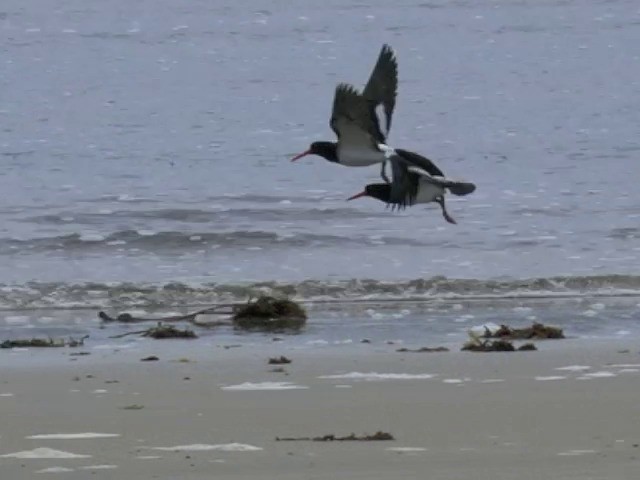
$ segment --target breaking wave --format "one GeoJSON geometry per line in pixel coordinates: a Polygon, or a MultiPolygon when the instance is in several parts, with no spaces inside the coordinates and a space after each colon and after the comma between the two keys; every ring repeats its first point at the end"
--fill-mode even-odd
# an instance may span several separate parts
{"type": "Polygon", "coordinates": [[[368,279],[356,279],[329,281],[313,280],[292,283],[268,281],[247,284],[215,283],[190,284],[184,283],[151,284],[135,283],[52,283],[34,282],[21,285],[0,285],[0,310],[103,308],[159,308],[206,305],[244,300],[261,294],[284,295],[304,301],[315,302],[339,303],[373,301],[432,300],[478,300],[530,298],[556,298],[598,296],[640,296],[640,276],[620,275],[557,277],[512,280],[451,279],[444,277],[437,277],[404,281],[383,281],[368,279]]]}

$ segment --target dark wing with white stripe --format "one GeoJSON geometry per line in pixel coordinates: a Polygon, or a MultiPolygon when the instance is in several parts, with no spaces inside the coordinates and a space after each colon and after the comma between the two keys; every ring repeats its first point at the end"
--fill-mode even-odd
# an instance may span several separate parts
{"type": "Polygon", "coordinates": [[[363,95],[369,104],[371,114],[375,120],[376,128],[376,140],[380,143],[384,143],[389,133],[391,126],[393,112],[396,100],[398,83],[398,69],[397,62],[394,51],[390,46],[385,44],[381,50],[376,64],[363,91],[363,95]],[[378,116],[378,110],[381,106],[384,111],[384,119],[382,129],[380,124],[381,120],[378,116]]]}
{"type": "Polygon", "coordinates": [[[432,161],[425,157],[416,153],[401,149],[395,149],[395,151],[407,165],[411,165],[422,169],[432,176],[437,176],[444,177],[444,174],[432,161]]]}
{"type": "Polygon", "coordinates": [[[475,191],[476,187],[474,183],[453,180],[440,176],[433,176],[420,167],[412,166],[405,166],[409,173],[410,174],[418,175],[418,183],[420,179],[429,183],[440,186],[448,190],[453,194],[459,196],[467,195],[475,191]]]}
{"type": "Polygon", "coordinates": [[[387,160],[391,163],[392,177],[391,188],[389,202],[392,206],[403,209],[414,204],[419,188],[420,174],[410,171],[409,166],[397,155],[393,155],[387,160]]]}
{"type": "Polygon", "coordinates": [[[377,128],[375,120],[370,114],[368,103],[360,93],[352,86],[347,84],[341,83],[336,88],[330,124],[331,127],[339,139],[340,143],[377,149],[376,132],[377,128]]]}

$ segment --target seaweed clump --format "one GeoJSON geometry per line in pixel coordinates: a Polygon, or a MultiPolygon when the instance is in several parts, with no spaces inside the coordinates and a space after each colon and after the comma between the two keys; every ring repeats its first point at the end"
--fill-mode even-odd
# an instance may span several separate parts
{"type": "Polygon", "coordinates": [[[478,339],[474,339],[466,343],[465,343],[461,350],[465,351],[482,352],[502,352],[525,351],[534,351],[538,348],[532,343],[526,343],[517,348],[509,341],[504,339],[479,341],[478,339]]]}
{"type": "Polygon", "coordinates": [[[78,339],[70,338],[67,342],[63,339],[57,339],[49,338],[45,339],[39,338],[8,340],[0,343],[0,348],[6,349],[17,348],[46,348],[75,347],[84,346],[84,340],[90,336],[86,335],[78,339]]]}
{"type": "Polygon", "coordinates": [[[512,352],[516,350],[512,343],[508,341],[499,339],[501,340],[489,341],[489,340],[481,342],[475,341],[473,340],[466,343],[462,348],[463,351],[484,352],[493,352],[497,351],[506,352],[512,352]]]}
{"type": "Polygon", "coordinates": [[[147,329],[142,335],[144,337],[150,337],[156,339],[179,338],[186,338],[191,339],[198,338],[194,331],[187,329],[181,330],[171,325],[164,325],[158,322],[158,326],[147,329]]]}
{"type": "Polygon", "coordinates": [[[236,328],[248,330],[278,331],[287,330],[299,330],[305,325],[307,318],[307,314],[303,307],[297,303],[287,299],[280,299],[269,296],[262,296],[254,301],[250,301],[246,304],[235,307],[232,319],[233,323],[236,328]]]}
{"type": "Polygon", "coordinates": [[[268,364],[273,365],[288,364],[292,363],[292,360],[284,356],[279,356],[281,357],[273,357],[269,358],[268,363],[268,364]]]}
{"type": "Polygon", "coordinates": [[[565,338],[562,328],[550,326],[535,322],[530,327],[520,328],[513,328],[506,325],[501,325],[499,329],[493,332],[486,329],[484,336],[486,338],[498,338],[514,340],[535,339],[561,339],[565,338]]]}
{"type": "Polygon", "coordinates": [[[416,349],[402,348],[395,350],[398,352],[405,353],[409,352],[416,353],[420,353],[449,352],[449,349],[446,347],[440,346],[438,347],[423,347],[416,349]]]}
{"type": "Polygon", "coordinates": [[[346,436],[338,436],[331,434],[315,437],[283,437],[285,438],[276,437],[276,441],[308,441],[321,442],[344,441],[391,441],[395,440],[392,434],[385,432],[379,431],[372,435],[363,435],[359,436],[352,433],[346,436]]]}

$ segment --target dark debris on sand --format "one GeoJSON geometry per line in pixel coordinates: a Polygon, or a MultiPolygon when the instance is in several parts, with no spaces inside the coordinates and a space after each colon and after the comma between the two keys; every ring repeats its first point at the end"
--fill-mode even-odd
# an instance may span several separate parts
{"type": "Polygon", "coordinates": [[[273,365],[289,364],[292,363],[292,360],[284,356],[279,356],[281,357],[275,357],[269,358],[268,363],[268,364],[273,365]]]}
{"type": "Polygon", "coordinates": [[[379,431],[372,435],[364,435],[358,436],[353,433],[349,435],[340,437],[332,434],[316,437],[276,437],[275,441],[310,441],[321,442],[344,441],[391,441],[395,440],[392,434],[380,431],[379,431]]]}
{"type": "Polygon", "coordinates": [[[287,299],[280,299],[268,296],[262,296],[254,301],[249,301],[248,303],[234,307],[234,311],[232,319],[234,325],[237,329],[271,331],[299,330],[305,325],[307,318],[307,314],[303,307],[297,303],[287,299]]]}
{"type": "Polygon", "coordinates": [[[503,352],[526,351],[538,350],[533,343],[527,343],[517,348],[508,340],[499,339],[497,340],[487,340],[483,341],[473,340],[468,342],[462,347],[461,351],[484,352],[503,352]]]}
{"type": "Polygon", "coordinates": [[[195,332],[187,328],[183,330],[177,328],[171,325],[164,325],[158,322],[158,326],[150,328],[143,333],[142,334],[143,337],[150,337],[156,339],[178,338],[182,338],[193,339],[198,338],[195,332]]]}
{"type": "Polygon", "coordinates": [[[396,352],[405,353],[409,352],[412,353],[430,353],[445,352],[449,352],[449,348],[440,346],[441,347],[422,347],[417,349],[401,348],[396,350],[396,352]]]}
{"type": "Polygon", "coordinates": [[[48,338],[46,339],[37,338],[25,339],[7,340],[1,343],[0,344],[0,348],[6,349],[15,348],[51,348],[70,347],[72,348],[82,346],[84,345],[84,340],[90,337],[86,335],[78,339],[70,338],[68,340],[48,338]]]}

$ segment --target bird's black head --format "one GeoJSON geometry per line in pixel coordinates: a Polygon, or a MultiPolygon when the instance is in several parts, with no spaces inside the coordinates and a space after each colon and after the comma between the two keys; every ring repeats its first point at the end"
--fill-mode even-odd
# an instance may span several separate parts
{"type": "Polygon", "coordinates": [[[391,185],[384,183],[378,184],[370,184],[366,185],[364,191],[349,198],[346,200],[353,200],[364,196],[368,196],[377,199],[386,203],[388,203],[390,198],[391,190],[391,185]]]}
{"type": "Polygon", "coordinates": [[[317,155],[322,157],[329,161],[336,162],[338,161],[337,154],[337,144],[333,142],[322,141],[318,141],[311,144],[309,149],[305,151],[291,159],[291,161],[295,161],[307,155],[317,155]]]}

